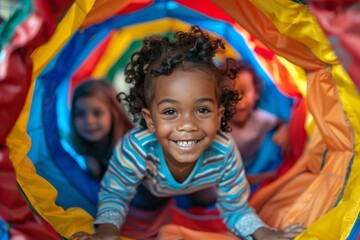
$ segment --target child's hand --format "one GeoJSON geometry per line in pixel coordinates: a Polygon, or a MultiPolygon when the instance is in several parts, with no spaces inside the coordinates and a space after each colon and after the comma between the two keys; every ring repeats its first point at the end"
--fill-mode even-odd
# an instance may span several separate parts
{"type": "Polygon", "coordinates": [[[90,234],[83,232],[79,232],[74,234],[68,239],[71,240],[119,240],[119,236],[118,234],[114,235],[104,234],[99,233],[95,234],[90,234]]]}
{"type": "Polygon", "coordinates": [[[275,144],[277,145],[281,148],[281,152],[283,157],[288,157],[290,154],[291,149],[289,141],[289,128],[287,123],[282,123],[274,134],[272,139],[275,144]]]}
{"type": "Polygon", "coordinates": [[[111,224],[100,224],[97,229],[97,233],[95,234],[89,234],[84,232],[80,232],[73,234],[70,238],[70,240],[115,240],[119,240],[119,231],[115,225],[111,224]]]}
{"type": "Polygon", "coordinates": [[[298,235],[306,229],[302,227],[302,223],[297,223],[295,224],[289,225],[289,226],[281,230],[275,231],[273,231],[267,228],[262,227],[255,231],[253,235],[254,239],[259,240],[265,239],[268,240],[286,240],[293,239],[298,235]]]}

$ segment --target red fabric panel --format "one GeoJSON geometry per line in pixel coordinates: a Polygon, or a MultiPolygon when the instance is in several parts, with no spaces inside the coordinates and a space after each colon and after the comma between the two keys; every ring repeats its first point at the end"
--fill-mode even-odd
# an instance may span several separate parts
{"type": "Polygon", "coordinates": [[[144,8],[145,8],[154,2],[154,0],[133,0],[129,5],[122,9],[121,10],[118,14],[129,14],[133,12],[138,11],[144,8]]]}
{"type": "Polygon", "coordinates": [[[146,211],[137,209],[133,207],[131,207],[121,232],[121,236],[123,236],[135,239],[151,239],[156,237],[160,233],[162,228],[166,225],[171,224],[187,228],[192,230],[206,232],[213,232],[222,233],[226,232],[230,233],[229,229],[224,224],[221,219],[219,213],[216,209],[193,208],[185,211],[177,207],[174,201],[170,201],[166,206],[157,210],[146,211]]]}
{"type": "Polygon", "coordinates": [[[16,180],[16,175],[12,165],[8,158],[9,151],[6,147],[1,147],[0,163],[0,193],[0,215],[10,226],[10,239],[20,239],[33,240],[46,239],[50,240],[61,239],[57,232],[45,221],[41,218],[33,213],[17,187],[16,180]]]}
{"type": "Polygon", "coordinates": [[[10,224],[10,239],[25,239],[29,240],[48,239],[61,239],[57,232],[46,222],[38,216],[33,213],[17,187],[16,180],[16,175],[9,157],[9,150],[5,143],[7,137],[15,123],[24,105],[31,82],[33,65],[30,56],[35,49],[47,41],[55,30],[58,18],[70,5],[74,1],[46,1],[34,0],[34,10],[24,22],[17,27],[13,37],[9,44],[5,46],[1,53],[3,58],[0,64],[0,120],[1,118],[0,130],[0,215],[6,222],[10,224]]]}
{"type": "Polygon", "coordinates": [[[211,18],[219,19],[232,24],[236,22],[230,17],[230,16],[214,3],[212,1],[204,0],[189,1],[187,0],[174,0],[180,4],[189,8],[192,10],[199,12],[211,18]]]}

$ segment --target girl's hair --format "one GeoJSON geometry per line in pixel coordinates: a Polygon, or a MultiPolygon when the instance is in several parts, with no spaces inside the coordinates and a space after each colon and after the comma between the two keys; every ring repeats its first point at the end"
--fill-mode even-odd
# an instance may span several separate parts
{"type": "Polygon", "coordinates": [[[115,144],[127,131],[133,127],[133,124],[128,117],[123,107],[116,99],[116,92],[112,86],[104,79],[87,79],[76,87],[72,98],[70,120],[71,134],[71,138],[70,140],[72,145],[79,154],[91,156],[99,160],[101,168],[107,168],[107,164],[115,144]],[[105,151],[97,152],[94,151],[94,143],[88,141],[79,135],[74,123],[75,121],[75,104],[78,99],[87,97],[95,97],[102,100],[110,109],[112,120],[112,125],[108,140],[109,145],[107,145],[105,151]]]}
{"type": "Polygon", "coordinates": [[[141,111],[142,108],[149,108],[155,92],[155,86],[156,78],[163,75],[171,75],[175,70],[190,71],[194,71],[198,69],[205,71],[212,75],[217,84],[217,92],[218,103],[224,107],[225,111],[221,121],[221,125],[220,129],[223,131],[231,131],[228,122],[235,113],[235,106],[238,99],[238,94],[230,88],[222,88],[222,83],[223,77],[213,62],[213,58],[220,48],[225,49],[223,42],[220,38],[212,38],[205,32],[196,26],[192,26],[189,32],[177,31],[174,35],[174,40],[170,40],[166,37],[155,35],[144,38],[142,48],[133,54],[130,62],[126,65],[125,72],[125,82],[133,84],[128,95],[123,92],[119,92],[118,100],[127,102],[129,111],[133,116],[134,122],[140,122],[141,126],[146,127],[145,121],[142,116],[141,111]]]}
{"type": "Polygon", "coordinates": [[[231,58],[227,58],[225,63],[220,68],[221,74],[225,76],[225,77],[224,81],[227,86],[229,85],[234,86],[235,82],[234,82],[239,73],[244,72],[248,72],[252,77],[254,86],[256,91],[260,94],[263,88],[263,83],[262,81],[252,66],[243,60],[236,60],[231,58]]]}

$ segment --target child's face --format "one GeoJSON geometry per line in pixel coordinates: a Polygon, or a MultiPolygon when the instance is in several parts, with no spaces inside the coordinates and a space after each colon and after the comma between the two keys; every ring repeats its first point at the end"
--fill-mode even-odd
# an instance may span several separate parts
{"type": "Polygon", "coordinates": [[[255,108],[256,102],[257,102],[259,98],[259,94],[256,89],[254,84],[252,75],[248,72],[246,71],[242,71],[244,72],[240,72],[235,80],[235,88],[239,93],[243,95],[242,99],[237,103],[236,108],[236,114],[232,117],[232,122],[239,125],[243,125],[246,121],[250,115],[251,113],[255,108]]]}
{"type": "Polygon", "coordinates": [[[195,162],[199,157],[215,138],[217,130],[219,129],[224,108],[219,106],[216,94],[216,84],[211,75],[199,70],[188,72],[178,70],[174,72],[169,76],[162,76],[156,79],[155,93],[149,110],[144,108],[142,112],[149,130],[156,133],[157,138],[163,149],[164,156],[167,161],[175,162],[188,163],[195,162]]]}
{"type": "Polygon", "coordinates": [[[112,121],[110,109],[102,99],[94,96],[95,97],[82,97],[76,100],[74,107],[74,116],[75,126],[77,130],[79,135],[88,141],[93,142],[98,141],[102,139],[110,133],[111,129],[112,121]]]}

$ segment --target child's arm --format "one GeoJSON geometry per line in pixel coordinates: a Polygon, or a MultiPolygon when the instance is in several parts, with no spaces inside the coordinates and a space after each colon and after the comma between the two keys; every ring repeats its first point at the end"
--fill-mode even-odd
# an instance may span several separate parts
{"type": "Polygon", "coordinates": [[[225,169],[221,181],[218,185],[218,192],[219,192],[217,205],[224,220],[224,221],[231,231],[232,231],[238,236],[245,240],[254,238],[258,240],[265,239],[291,239],[304,230],[299,224],[294,224],[282,230],[275,231],[266,225],[248,204],[249,190],[249,186],[245,176],[244,169],[242,164],[240,155],[236,147],[232,144],[230,152],[225,161],[225,169]]]}
{"type": "Polygon", "coordinates": [[[109,240],[118,239],[121,226],[125,220],[130,202],[135,195],[137,186],[141,181],[146,171],[146,167],[145,156],[140,155],[145,152],[134,149],[134,145],[137,144],[136,139],[132,139],[131,135],[127,135],[120,141],[116,147],[113,155],[109,162],[108,168],[101,183],[101,189],[98,196],[99,200],[97,215],[94,225],[97,226],[96,230],[96,234],[92,235],[81,232],[73,235],[81,240],[90,240],[94,239],[109,240]]]}
{"type": "Polygon", "coordinates": [[[272,139],[274,143],[280,147],[281,149],[282,156],[285,157],[289,156],[291,149],[290,150],[289,135],[289,131],[288,122],[280,120],[276,130],[274,134],[272,139]]]}
{"type": "Polygon", "coordinates": [[[245,240],[252,239],[251,235],[258,229],[263,227],[266,228],[267,226],[259,217],[252,208],[248,206],[248,200],[250,192],[250,187],[245,177],[245,173],[240,154],[232,140],[229,141],[228,152],[224,160],[224,169],[222,173],[221,179],[218,185],[218,198],[216,206],[217,206],[219,210],[224,222],[234,234],[245,240]]]}

